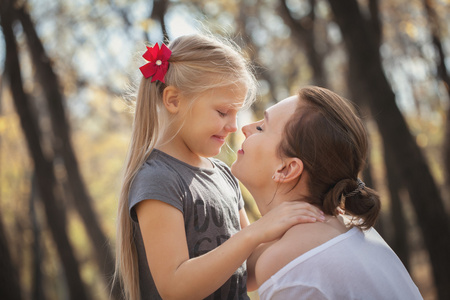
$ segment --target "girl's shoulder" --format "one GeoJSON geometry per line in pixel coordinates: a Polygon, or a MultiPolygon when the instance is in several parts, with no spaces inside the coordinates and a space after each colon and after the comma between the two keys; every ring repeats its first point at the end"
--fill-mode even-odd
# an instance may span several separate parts
{"type": "Polygon", "coordinates": [[[164,152],[157,149],[154,149],[147,159],[142,165],[138,172],[138,173],[142,173],[142,176],[153,176],[172,177],[177,174],[183,176],[198,172],[199,168],[190,165],[164,152]]]}
{"type": "Polygon", "coordinates": [[[163,157],[159,156],[154,156],[148,158],[142,165],[136,174],[136,178],[142,178],[147,179],[150,177],[172,177],[174,173],[176,173],[177,168],[170,163],[170,161],[163,157]]]}
{"type": "Polygon", "coordinates": [[[183,170],[184,166],[166,156],[161,152],[152,152],[148,159],[142,164],[133,179],[131,190],[132,191],[136,189],[147,189],[162,186],[178,186],[183,183],[183,178],[189,176],[185,176],[186,171],[183,170]]]}
{"type": "Polygon", "coordinates": [[[222,176],[226,178],[226,180],[230,182],[233,186],[237,187],[238,185],[238,181],[232,173],[230,167],[224,162],[218,159],[214,158],[210,158],[211,161],[215,168],[220,172],[222,176]]]}
{"type": "Polygon", "coordinates": [[[212,157],[213,158],[209,158],[214,167],[218,167],[219,168],[227,171],[230,172],[230,168],[229,167],[226,163],[219,159],[212,157]]]}

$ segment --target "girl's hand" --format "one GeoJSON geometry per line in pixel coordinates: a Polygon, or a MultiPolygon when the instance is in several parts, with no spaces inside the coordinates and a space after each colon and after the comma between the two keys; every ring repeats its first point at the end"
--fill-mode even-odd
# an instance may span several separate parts
{"type": "Polygon", "coordinates": [[[291,202],[285,202],[279,205],[255,222],[248,226],[248,229],[253,231],[252,236],[256,238],[259,243],[267,243],[279,238],[290,228],[295,225],[302,223],[313,223],[317,221],[323,222],[325,219],[323,212],[316,207],[306,202],[300,201],[293,201],[291,202]]]}

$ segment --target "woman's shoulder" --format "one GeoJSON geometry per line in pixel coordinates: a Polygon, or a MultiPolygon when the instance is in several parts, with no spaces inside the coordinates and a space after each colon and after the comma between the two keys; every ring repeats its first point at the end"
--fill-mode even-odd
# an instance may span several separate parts
{"type": "Polygon", "coordinates": [[[255,270],[257,282],[259,286],[281,269],[293,260],[311,250],[344,233],[348,230],[345,226],[341,225],[338,220],[333,220],[324,223],[320,222],[301,224],[294,226],[287,231],[280,240],[276,242],[263,253],[259,258],[256,264],[255,270]]]}

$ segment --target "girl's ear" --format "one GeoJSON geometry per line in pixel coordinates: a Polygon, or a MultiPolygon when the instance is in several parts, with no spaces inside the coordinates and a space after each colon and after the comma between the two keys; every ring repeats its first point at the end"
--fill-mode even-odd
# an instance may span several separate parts
{"type": "Polygon", "coordinates": [[[163,101],[164,105],[169,112],[170,113],[175,114],[179,112],[180,106],[181,95],[179,91],[176,87],[172,86],[168,86],[164,89],[163,94],[163,101]]]}
{"type": "Polygon", "coordinates": [[[302,161],[298,158],[289,158],[284,160],[282,164],[278,167],[275,173],[272,177],[274,181],[278,183],[289,182],[293,180],[297,180],[297,179],[302,173],[304,169],[304,166],[302,161]]]}

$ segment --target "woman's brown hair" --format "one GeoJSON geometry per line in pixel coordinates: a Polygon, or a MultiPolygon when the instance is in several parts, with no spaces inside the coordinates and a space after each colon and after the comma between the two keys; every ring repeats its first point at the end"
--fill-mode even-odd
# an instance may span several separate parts
{"type": "Polygon", "coordinates": [[[360,118],[356,115],[350,102],[332,91],[318,87],[304,87],[299,92],[299,102],[294,114],[287,123],[284,132],[284,137],[280,145],[280,154],[289,157],[297,157],[302,160],[307,175],[309,193],[308,202],[321,208],[328,215],[338,215],[341,208],[347,214],[358,220],[355,225],[363,229],[373,226],[378,216],[380,209],[380,202],[378,194],[373,190],[364,186],[358,179],[358,175],[364,167],[368,151],[368,140],[366,131],[360,118]]]}

